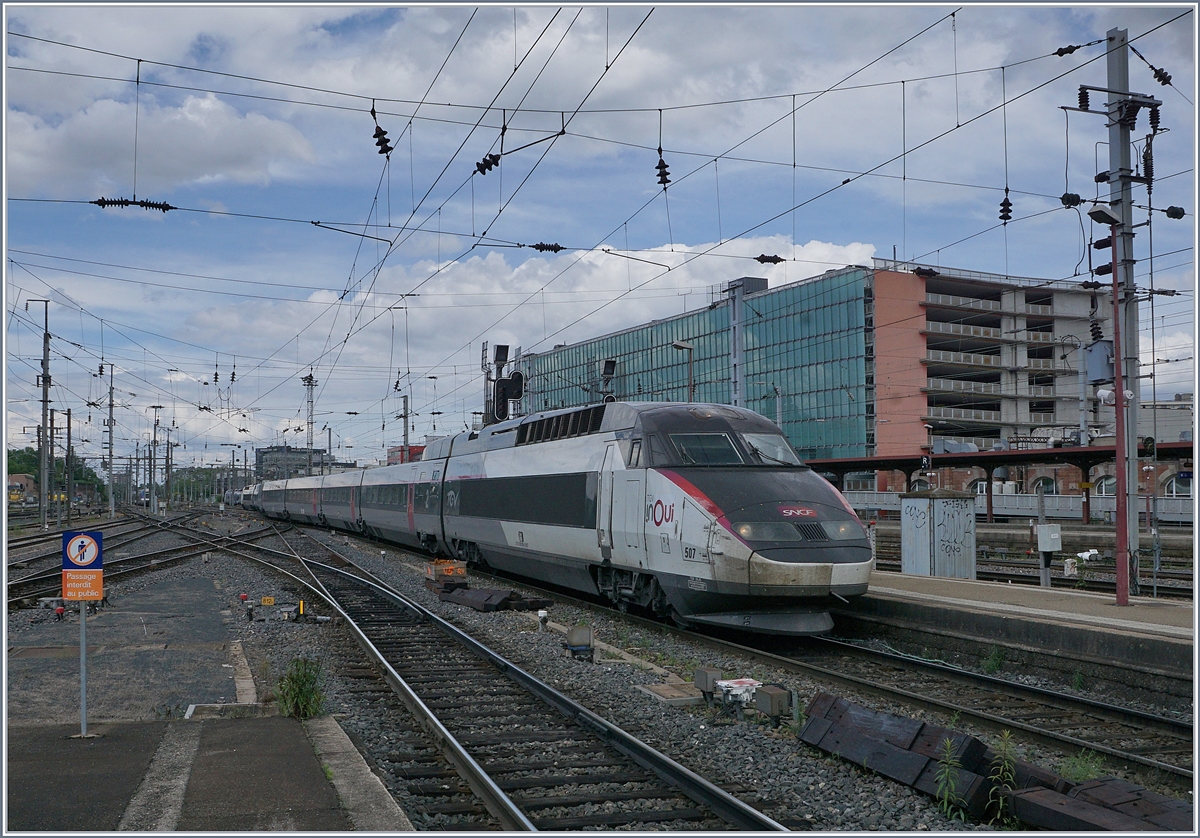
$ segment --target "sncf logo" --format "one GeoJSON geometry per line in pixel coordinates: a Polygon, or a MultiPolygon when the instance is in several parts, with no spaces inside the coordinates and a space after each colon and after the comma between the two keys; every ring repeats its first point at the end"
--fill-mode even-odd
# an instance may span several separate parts
{"type": "Polygon", "coordinates": [[[666,523],[673,522],[674,516],[674,504],[667,505],[661,500],[656,500],[653,506],[652,515],[655,526],[660,526],[666,523]]]}
{"type": "Polygon", "coordinates": [[[807,507],[791,506],[782,506],[777,508],[785,518],[809,518],[818,516],[816,510],[807,507]]]}

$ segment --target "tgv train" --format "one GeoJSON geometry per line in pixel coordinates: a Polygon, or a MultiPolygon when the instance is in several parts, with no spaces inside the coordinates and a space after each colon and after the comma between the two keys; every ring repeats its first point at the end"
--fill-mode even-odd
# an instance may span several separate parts
{"type": "Polygon", "coordinates": [[[834,599],[864,594],[873,564],[867,533],[841,493],[800,461],[775,424],[749,410],[714,404],[614,402],[529,415],[430,443],[419,462],[327,476],[265,482],[244,490],[242,504],[275,518],[339,528],[604,597],[621,607],[640,606],[685,625],[699,624],[778,634],[815,634],[833,628],[827,609],[834,599]]]}

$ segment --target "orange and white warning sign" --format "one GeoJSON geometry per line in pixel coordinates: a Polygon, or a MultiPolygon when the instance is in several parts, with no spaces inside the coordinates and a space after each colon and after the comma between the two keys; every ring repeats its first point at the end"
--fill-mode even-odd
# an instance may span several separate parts
{"type": "Polygon", "coordinates": [[[62,596],[64,600],[100,600],[104,599],[103,588],[103,570],[62,570],[62,596]]]}

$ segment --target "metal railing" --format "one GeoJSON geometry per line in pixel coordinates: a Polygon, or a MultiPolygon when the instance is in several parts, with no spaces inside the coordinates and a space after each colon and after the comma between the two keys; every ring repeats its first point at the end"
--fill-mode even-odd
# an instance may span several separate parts
{"type": "Polygon", "coordinates": [[[1002,359],[1000,355],[990,355],[956,352],[928,348],[926,361],[941,361],[962,364],[996,367],[1002,366],[1002,359]]]}
{"type": "Polygon", "coordinates": [[[935,293],[926,293],[926,301],[931,303],[989,311],[1001,311],[1001,303],[997,301],[935,293]]]}
{"type": "Polygon", "coordinates": [[[1028,385],[1028,395],[1040,397],[1055,397],[1056,393],[1055,387],[1051,385],[1028,385]]]}
{"type": "Polygon", "coordinates": [[[1002,334],[1001,330],[997,328],[965,324],[936,321],[926,321],[926,331],[964,336],[1000,339],[1002,334]]]}
{"type": "Polygon", "coordinates": [[[1033,304],[1027,303],[1024,305],[1025,313],[1041,315],[1053,315],[1053,308],[1051,305],[1033,304]]]}
{"type": "Polygon", "coordinates": [[[1055,423],[1056,419],[1056,415],[1053,413],[1030,413],[1030,425],[1051,425],[1055,423]]]}
{"type": "Polygon", "coordinates": [[[957,408],[934,406],[928,406],[926,415],[932,418],[940,418],[1000,422],[1001,418],[1000,411],[995,411],[965,408],[957,408]]]}
{"type": "Polygon", "coordinates": [[[1058,369],[1060,370],[1064,367],[1056,366],[1055,359],[1051,358],[1047,359],[1039,358],[1028,358],[1026,362],[1026,366],[1031,369],[1055,370],[1058,369]]]}
{"type": "Polygon", "coordinates": [[[997,438],[987,438],[941,435],[935,434],[932,439],[943,439],[947,441],[959,443],[970,443],[975,444],[980,451],[992,451],[993,447],[1000,440],[997,438]]]}
{"type": "Polygon", "coordinates": [[[927,389],[957,392],[963,392],[996,395],[1000,395],[1002,386],[998,383],[979,382],[938,378],[928,378],[927,383],[927,389]]]}
{"type": "MultiPolygon", "coordinates": [[[[993,515],[1000,517],[1037,517],[1037,495],[993,493],[993,515]]],[[[901,494],[895,492],[846,491],[842,493],[855,510],[882,510],[899,512],[901,508],[901,494]]],[[[1157,502],[1157,517],[1161,522],[1190,524],[1193,520],[1192,498],[1170,498],[1158,497],[1157,502]]],[[[1082,520],[1082,495],[1044,495],[1047,518],[1082,520]]],[[[1093,496],[1090,500],[1090,512],[1093,520],[1112,520],[1115,516],[1116,498],[1112,496],[1093,496]]],[[[976,516],[986,514],[986,497],[981,493],[976,496],[976,516]]],[[[1146,508],[1148,496],[1140,496],[1138,504],[1139,513],[1146,508]]]]}

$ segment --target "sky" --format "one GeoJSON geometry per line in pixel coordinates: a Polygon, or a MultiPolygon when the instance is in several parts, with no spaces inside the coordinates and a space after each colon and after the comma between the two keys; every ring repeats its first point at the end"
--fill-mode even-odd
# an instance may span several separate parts
{"type": "MultiPolygon", "coordinates": [[[[705,306],[721,283],[745,275],[766,276],[772,287],[878,257],[1041,279],[1088,279],[1091,222],[1059,199],[1064,192],[1105,197],[1093,175],[1108,168],[1105,120],[1075,111],[1079,85],[1105,86],[1104,36],[1113,27],[1129,30],[1131,89],[1161,99],[1152,193],[1137,188],[1136,276],[1139,289],[1167,291],[1142,306],[1143,399],[1194,390],[1196,25],[1194,5],[1046,5],[368,6],[5,5],[5,427],[10,448],[36,445],[43,321],[49,319],[53,408],[71,410],[78,453],[100,455],[112,369],[118,458],[145,444],[158,412],[160,449],[169,427],[176,467],[226,462],[258,446],[307,444],[306,374],[314,376],[314,444],[365,466],[402,439],[402,396],[409,396],[413,440],[464,430],[483,408],[483,342],[536,352],[705,306]],[[1003,226],[996,217],[1007,186],[1014,220],[1003,226]],[[159,205],[99,206],[101,197],[159,205]],[[502,154],[497,166],[477,170],[487,154],[502,154]],[[784,258],[774,266],[753,261],[760,253],[784,258]],[[1165,216],[1168,205],[1187,209],[1180,221],[1165,216]],[[658,181],[659,148],[671,184],[658,181]],[[379,153],[377,125],[392,151],[379,153]]],[[[1144,111],[1134,130],[1139,161],[1149,129],[1144,111]]]]}

